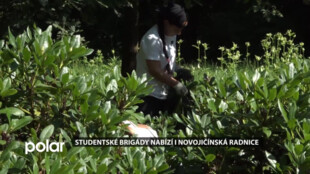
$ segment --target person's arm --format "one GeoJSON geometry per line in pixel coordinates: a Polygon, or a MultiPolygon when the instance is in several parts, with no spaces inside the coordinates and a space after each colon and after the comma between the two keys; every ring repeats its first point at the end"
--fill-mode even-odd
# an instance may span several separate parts
{"type": "Polygon", "coordinates": [[[161,68],[161,64],[160,61],[148,60],[146,60],[147,65],[150,75],[154,77],[157,80],[168,85],[168,86],[172,87],[176,90],[177,94],[181,96],[185,96],[188,92],[187,88],[180,82],[178,81],[174,78],[168,74],[164,72],[161,68]]]}
{"type": "Polygon", "coordinates": [[[149,74],[156,80],[174,88],[176,90],[177,94],[182,96],[186,95],[188,91],[186,87],[180,82],[178,81],[170,75],[165,72],[161,67],[160,56],[159,52],[160,54],[162,47],[160,45],[159,40],[151,36],[145,40],[141,42],[141,48],[147,55],[146,62],[149,74]]]}
{"type": "Polygon", "coordinates": [[[155,78],[156,80],[168,85],[168,86],[172,87],[176,86],[179,82],[174,78],[168,74],[164,72],[161,68],[161,64],[160,61],[152,60],[146,60],[147,65],[148,69],[149,72],[151,76],[155,78]]]}

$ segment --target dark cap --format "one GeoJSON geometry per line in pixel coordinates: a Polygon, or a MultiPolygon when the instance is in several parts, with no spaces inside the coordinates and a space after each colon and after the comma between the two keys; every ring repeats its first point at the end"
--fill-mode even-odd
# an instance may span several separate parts
{"type": "Polygon", "coordinates": [[[162,7],[160,10],[160,18],[165,20],[165,19],[169,21],[170,24],[173,24],[181,28],[186,26],[184,26],[184,25],[187,20],[187,17],[184,8],[183,8],[179,5],[175,3],[169,3],[167,7],[162,7]]]}

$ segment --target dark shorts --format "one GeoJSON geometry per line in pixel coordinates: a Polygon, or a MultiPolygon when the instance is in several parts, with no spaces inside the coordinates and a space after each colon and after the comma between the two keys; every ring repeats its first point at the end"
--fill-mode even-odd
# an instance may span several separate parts
{"type": "Polygon", "coordinates": [[[175,111],[178,101],[177,99],[172,100],[170,99],[159,99],[152,96],[147,96],[143,98],[141,98],[145,101],[139,105],[138,112],[142,111],[145,115],[149,114],[153,117],[154,116],[158,116],[160,110],[162,113],[167,112],[170,114],[171,114],[175,111]]]}

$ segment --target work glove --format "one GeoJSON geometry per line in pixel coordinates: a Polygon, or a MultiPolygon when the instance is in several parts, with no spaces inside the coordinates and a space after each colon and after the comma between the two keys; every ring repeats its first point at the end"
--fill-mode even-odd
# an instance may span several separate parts
{"type": "Polygon", "coordinates": [[[178,95],[181,96],[185,96],[188,92],[188,90],[185,85],[180,82],[178,82],[178,84],[173,87],[178,95]]]}

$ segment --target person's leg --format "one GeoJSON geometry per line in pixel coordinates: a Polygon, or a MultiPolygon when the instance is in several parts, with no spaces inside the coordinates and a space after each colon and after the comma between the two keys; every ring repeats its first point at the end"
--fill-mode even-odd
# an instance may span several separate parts
{"type": "Polygon", "coordinates": [[[168,92],[170,92],[166,101],[166,103],[165,110],[170,114],[171,114],[175,113],[178,105],[180,101],[180,97],[174,92],[176,91],[171,91],[175,89],[172,89],[168,92]]]}
{"type": "Polygon", "coordinates": [[[166,101],[164,100],[158,99],[154,97],[150,96],[147,96],[143,98],[144,102],[139,105],[138,112],[142,111],[145,115],[149,114],[153,117],[154,116],[158,116],[160,111],[164,112],[165,111],[165,107],[166,101]]]}

